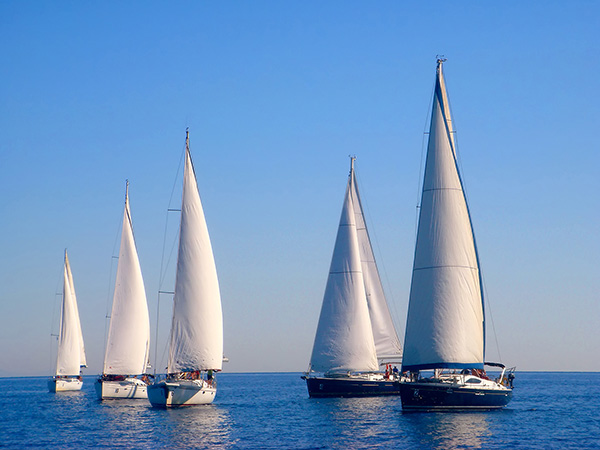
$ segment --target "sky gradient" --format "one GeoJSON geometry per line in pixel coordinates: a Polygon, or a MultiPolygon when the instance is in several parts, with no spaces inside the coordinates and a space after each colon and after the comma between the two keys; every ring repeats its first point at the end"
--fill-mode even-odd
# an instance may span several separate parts
{"type": "MultiPolygon", "coordinates": [[[[69,252],[87,352],[88,374],[100,373],[116,263],[126,180],[130,181],[130,202],[135,235],[147,292],[154,350],[158,291],[173,289],[177,217],[166,209],[179,207],[182,175],[178,171],[189,126],[191,151],[215,256],[223,304],[226,371],[304,371],[308,366],[346,185],[350,155],[355,155],[358,181],[377,258],[399,335],[403,340],[412,266],[424,144],[438,53],[448,58],[444,68],[457,136],[460,163],[477,240],[488,302],[488,358],[525,370],[600,371],[600,237],[600,146],[595,136],[600,122],[598,102],[600,2],[578,0],[570,2],[399,2],[318,1],[288,2],[79,2],[7,1],[0,3],[0,233],[1,251],[0,376],[51,374],[53,369],[59,305],[64,247],[69,252]]],[[[157,368],[163,366],[172,305],[170,296],[160,296],[157,368]]]]}

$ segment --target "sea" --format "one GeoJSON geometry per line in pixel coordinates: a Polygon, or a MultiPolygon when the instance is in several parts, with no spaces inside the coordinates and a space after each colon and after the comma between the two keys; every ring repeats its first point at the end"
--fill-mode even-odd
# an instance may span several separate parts
{"type": "Polygon", "coordinates": [[[219,373],[218,392],[214,404],[164,410],[152,408],[146,400],[120,400],[98,401],[93,388],[94,377],[85,375],[83,389],[79,392],[54,394],[47,391],[47,378],[0,378],[0,448],[23,449],[84,449],[88,448],[127,449],[500,449],[600,449],[600,373],[517,372],[512,403],[504,410],[487,412],[403,413],[399,397],[373,398],[310,399],[300,373],[219,373]]]}

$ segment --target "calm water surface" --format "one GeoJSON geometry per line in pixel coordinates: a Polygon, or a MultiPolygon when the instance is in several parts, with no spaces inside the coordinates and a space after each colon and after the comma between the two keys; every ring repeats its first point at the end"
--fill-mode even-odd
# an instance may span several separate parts
{"type": "Polygon", "coordinates": [[[232,449],[441,449],[464,448],[500,449],[511,448],[534,449],[600,449],[600,373],[517,373],[513,402],[503,411],[472,413],[402,413],[399,397],[359,399],[310,399],[299,373],[263,374],[220,374],[217,398],[212,405],[166,410],[152,409],[146,400],[96,401],[93,385],[94,377],[85,377],[82,392],[54,394],[47,393],[46,378],[6,378],[0,380],[0,448],[31,448],[77,449],[82,448],[135,448],[144,449],[167,448],[232,449]]]}

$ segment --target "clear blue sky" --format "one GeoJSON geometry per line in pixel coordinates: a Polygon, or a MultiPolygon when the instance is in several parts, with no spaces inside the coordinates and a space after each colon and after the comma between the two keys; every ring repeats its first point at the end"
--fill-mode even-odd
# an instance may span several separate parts
{"type": "MultiPolygon", "coordinates": [[[[357,155],[357,172],[380,267],[399,333],[403,338],[412,263],[423,139],[434,80],[436,54],[446,55],[445,72],[487,292],[502,361],[523,370],[600,370],[600,238],[600,147],[597,137],[600,115],[598,98],[600,3],[594,1],[422,2],[385,1],[127,2],[0,2],[0,281],[0,375],[50,374],[54,364],[50,332],[56,332],[63,248],[69,248],[91,375],[100,371],[104,352],[105,318],[115,271],[110,258],[116,254],[126,179],[130,180],[131,209],[154,330],[167,207],[179,207],[178,184],[170,202],[187,128],[215,256],[223,298],[226,371],[302,371],[308,366],[343,198],[351,154],[357,155]]],[[[169,297],[162,297],[159,355],[165,347],[171,306],[169,297]]],[[[488,359],[498,359],[494,335],[488,336],[488,359]]],[[[171,263],[163,289],[169,290],[174,267],[171,263]]],[[[170,217],[169,248],[176,218],[170,217]]]]}

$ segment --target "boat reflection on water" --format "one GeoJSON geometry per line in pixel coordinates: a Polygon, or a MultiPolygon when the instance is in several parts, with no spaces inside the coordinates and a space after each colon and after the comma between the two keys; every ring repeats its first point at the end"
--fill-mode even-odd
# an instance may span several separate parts
{"type": "Polygon", "coordinates": [[[191,408],[178,408],[157,410],[147,403],[132,399],[112,399],[97,403],[101,410],[97,415],[97,425],[104,429],[105,436],[110,436],[111,441],[115,448],[121,446],[128,447],[135,441],[140,448],[155,448],[162,447],[167,445],[172,448],[200,448],[221,449],[231,445],[231,419],[228,411],[216,405],[208,405],[191,408]]]}
{"type": "Polygon", "coordinates": [[[164,421],[165,428],[164,432],[169,435],[168,441],[172,443],[172,448],[208,448],[213,449],[230,448],[232,443],[230,440],[231,424],[231,419],[228,411],[216,405],[208,405],[192,408],[175,408],[161,411],[169,418],[164,421]]]}
{"type": "Polygon", "coordinates": [[[390,420],[395,421],[402,417],[401,403],[395,397],[355,397],[351,398],[329,398],[311,399],[310,411],[316,422],[327,428],[327,439],[331,439],[336,448],[368,448],[379,439],[386,441],[397,438],[399,426],[390,428],[390,420]]]}
{"type": "Polygon", "coordinates": [[[489,438],[492,436],[488,414],[498,414],[498,412],[455,413],[451,414],[438,412],[424,414],[418,413],[402,414],[403,419],[414,428],[414,433],[408,433],[413,436],[414,443],[410,445],[416,448],[444,449],[467,448],[489,448],[489,438]]]}

